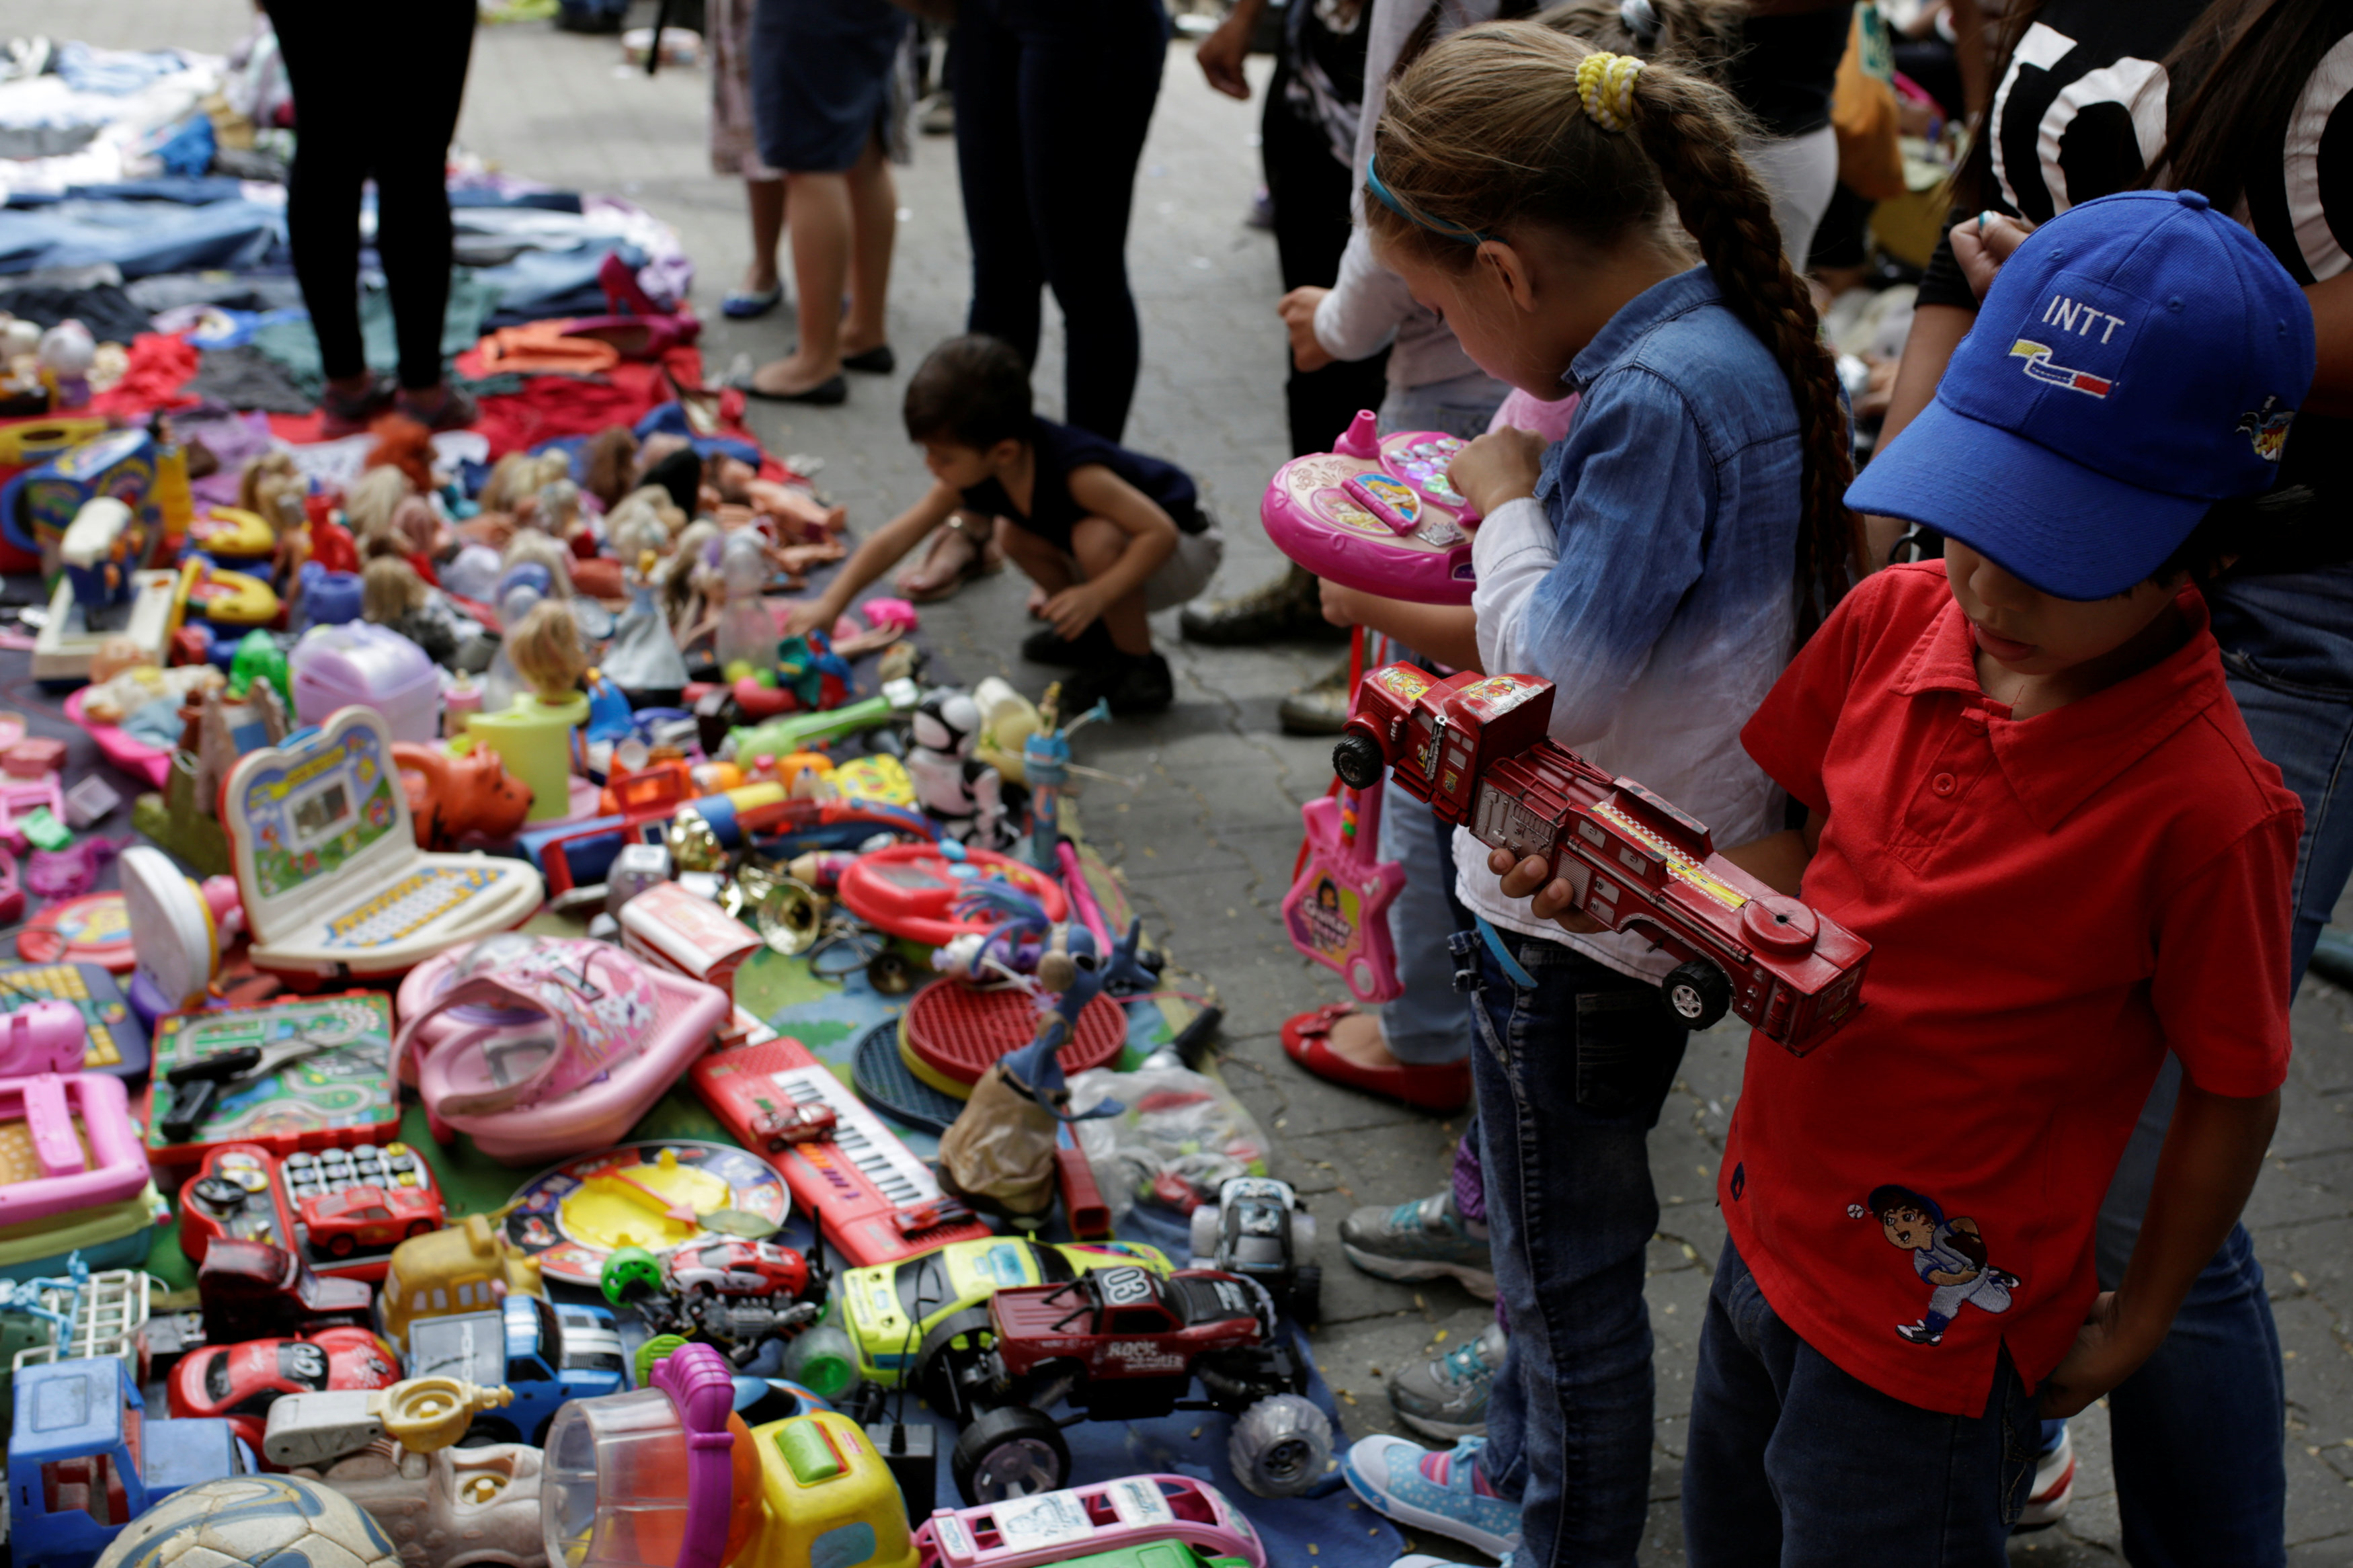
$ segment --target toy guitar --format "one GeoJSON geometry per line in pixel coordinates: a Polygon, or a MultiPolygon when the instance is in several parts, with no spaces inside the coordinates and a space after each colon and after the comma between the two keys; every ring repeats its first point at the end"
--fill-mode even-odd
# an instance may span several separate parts
{"type": "Polygon", "coordinates": [[[1330,453],[1302,456],[1282,466],[1270,481],[1261,507],[1267,535],[1287,556],[1318,574],[1348,587],[1392,598],[1435,604],[1469,604],[1474,591],[1469,530],[1480,519],[1447,478],[1448,466],[1466,442],[1440,432],[1419,431],[1377,437],[1376,415],[1361,411],[1330,453]]]}
{"type": "Polygon", "coordinates": [[[1361,684],[1333,761],[1342,782],[1363,791],[1377,784],[1384,767],[1442,818],[1520,858],[1541,855],[1574,888],[1576,907],[1616,931],[1636,931],[1679,961],[1662,984],[1668,1007],[1690,1028],[1707,1028],[1730,1010],[1797,1055],[1811,1050],[1854,1013],[1871,944],[1797,900],[1776,892],[1716,853],[1706,826],[1630,779],[1616,778],[1547,738],[1554,685],[1530,676],[1459,674],[1441,680],[1409,664],[1392,664],[1371,672],[1361,684]]]}
{"type": "Polygon", "coordinates": [[[1387,911],[1407,880],[1403,868],[1377,856],[1382,793],[1377,782],[1363,791],[1349,788],[1304,804],[1301,813],[1305,830],[1303,865],[1282,905],[1284,925],[1293,946],[1304,956],[1338,973],[1360,1003],[1391,1001],[1403,991],[1396,968],[1387,911]]]}

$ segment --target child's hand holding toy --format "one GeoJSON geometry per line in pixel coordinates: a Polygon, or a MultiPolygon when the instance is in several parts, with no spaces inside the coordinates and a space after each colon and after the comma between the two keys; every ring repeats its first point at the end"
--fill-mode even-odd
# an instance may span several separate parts
{"type": "Polygon", "coordinates": [[[1607,931],[1609,928],[1575,906],[1573,889],[1566,878],[1552,878],[1547,884],[1550,868],[1544,857],[1533,856],[1516,861],[1509,849],[1494,848],[1489,858],[1490,869],[1501,878],[1500,888],[1506,899],[1531,899],[1530,911],[1537,920],[1550,920],[1570,933],[1588,934],[1607,931]]]}
{"type": "Polygon", "coordinates": [[[1479,436],[1453,458],[1448,478],[1481,518],[1489,517],[1509,501],[1532,497],[1541,472],[1542,456],[1547,443],[1535,431],[1508,427],[1479,436]]]}

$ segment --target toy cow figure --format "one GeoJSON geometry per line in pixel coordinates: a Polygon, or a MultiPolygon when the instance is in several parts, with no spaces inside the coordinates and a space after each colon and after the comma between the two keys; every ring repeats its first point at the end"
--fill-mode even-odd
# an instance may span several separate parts
{"type": "Polygon", "coordinates": [[[1002,778],[997,769],[972,755],[984,720],[976,701],[965,692],[943,687],[927,694],[912,717],[913,745],[903,762],[922,809],[943,824],[945,837],[988,848],[1003,848],[1011,839],[1002,778]]]}

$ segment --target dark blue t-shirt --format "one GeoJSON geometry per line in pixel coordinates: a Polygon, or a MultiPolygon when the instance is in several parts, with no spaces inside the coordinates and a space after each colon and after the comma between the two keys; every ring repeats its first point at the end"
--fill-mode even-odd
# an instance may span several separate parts
{"type": "Polygon", "coordinates": [[[1195,483],[1184,470],[1165,460],[1133,452],[1091,431],[1037,417],[1031,438],[1035,457],[1031,510],[1026,514],[1015,506],[1000,482],[993,478],[963,491],[965,506],[986,515],[1003,517],[1065,552],[1070,552],[1072,528],[1087,512],[1071,498],[1068,475],[1079,467],[1100,463],[1161,506],[1183,533],[1197,534],[1206,531],[1195,483]]]}

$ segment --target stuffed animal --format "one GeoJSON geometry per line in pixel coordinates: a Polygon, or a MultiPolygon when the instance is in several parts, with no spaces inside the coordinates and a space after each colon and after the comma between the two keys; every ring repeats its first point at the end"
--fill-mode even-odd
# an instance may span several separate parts
{"type": "Polygon", "coordinates": [[[462,837],[474,833],[494,840],[509,837],[522,827],[533,802],[533,791],[504,767],[498,752],[480,745],[462,755],[453,755],[436,746],[397,742],[391,751],[410,805],[417,842],[425,850],[440,852],[455,849],[462,837]]]}

